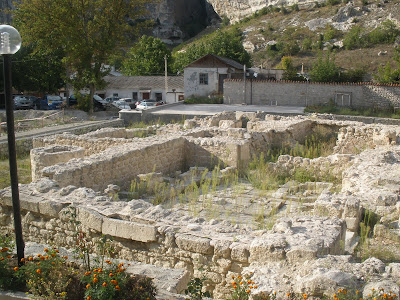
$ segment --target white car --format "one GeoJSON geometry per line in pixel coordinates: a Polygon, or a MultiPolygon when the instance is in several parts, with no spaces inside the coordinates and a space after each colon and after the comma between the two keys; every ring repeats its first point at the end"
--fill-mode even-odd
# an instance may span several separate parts
{"type": "Polygon", "coordinates": [[[151,101],[151,102],[143,100],[143,101],[140,102],[136,107],[137,110],[145,110],[147,109],[156,107],[156,102],[151,101]]]}
{"type": "Polygon", "coordinates": [[[112,101],[112,105],[122,110],[122,109],[127,110],[131,110],[131,109],[130,105],[126,102],[122,100],[118,100],[113,102],[112,101]]]}

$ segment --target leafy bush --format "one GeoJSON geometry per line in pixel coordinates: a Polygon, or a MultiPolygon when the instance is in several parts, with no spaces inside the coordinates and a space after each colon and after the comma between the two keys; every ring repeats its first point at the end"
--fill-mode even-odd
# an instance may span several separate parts
{"type": "Polygon", "coordinates": [[[191,98],[185,99],[184,102],[186,104],[223,104],[223,97],[210,97],[212,98],[204,97],[193,97],[191,98]]]}
{"type": "Polygon", "coordinates": [[[17,267],[14,272],[13,267],[14,269],[13,263],[15,263],[12,256],[13,256],[12,252],[14,248],[14,244],[12,239],[9,235],[0,236],[0,290],[15,289],[21,286],[21,283],[17,276],[15,272],[19,269],[17,267]]]}
{"type": "Polygon", "coordinates": [[[203,282],[207,279],[204,277],[202,278],[194,278],[188,283],[187,288],[186,290],[185,288],[185,294],[190,296],[190,300],[202,300],[204,296],[205,297],[211,297],[211,295],[208,291],[204,292],[203,291],[203,282]]]}
{"type": "Polygon", "coordinates": [[[346,50],[350,50],[364,47],[366,44],[367,39],[365,38],[362,27],[358,25],[357,26],[353,26],[349,31],[344,37],[343,41],[343,45],[346,50]]]}

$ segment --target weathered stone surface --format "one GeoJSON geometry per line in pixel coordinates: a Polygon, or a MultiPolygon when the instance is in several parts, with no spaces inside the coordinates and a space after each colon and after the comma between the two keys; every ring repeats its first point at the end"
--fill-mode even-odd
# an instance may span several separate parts
{"type": "Polygon", "coordinates": [[[156,241],[156,230],[154,226],[113,219],[107,218],[103,218],[102,231],[103,234],[142,242],[147,242],[156,241]]]}
{"type": "Polygon", "coordinates": [[[208,238],[201,237],[187,234],[177,234],[175,240],[177,245],[180,249],[198,253],[207,254],[212,254],[213,252],[213,248],[210,243],[212,241],[208,238]]]}
{"type": "Polygon", "coordinates": [[[272,261],[285,259],[286,255],[285,249],[287,245],[286,239],[282,235],[274,234],[275,235],[266,236],[262,238],[258,238],[253,241],[250,246],[250,251],[249,262],[251,263],[253,262],[272,261]]]}

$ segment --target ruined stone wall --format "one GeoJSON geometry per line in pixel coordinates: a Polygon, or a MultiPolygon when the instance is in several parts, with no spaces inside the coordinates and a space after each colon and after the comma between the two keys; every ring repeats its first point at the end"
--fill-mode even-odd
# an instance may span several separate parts
{"type": "Polygon", "coordinates": [[[157,139],[147,146],[139,147],[135,143],[125,144],[108,148],[104,151],[84,158],[69,161],[65,163],[47,167],[42,170],[42,176],[55,180],[62,188],[69,185],[90,187],[96,190],[104,190],[108,184],[117,184],[122,187],[126,188],[130,186],[131,181],[135,179],[137,175],[147,173],[151,170],[168,174],[183,168],[185,161],[184,149],[185,141],[183,138],[157,139]]]}
{"type": "MultiPolygon", "coordinates": [[[[87,233],[88,240],[99,238],[102,234],[112,236],[112,243],[119,258],[166,267],[187,269],[194,277],[206,276],[208,289],[214,289],[214,298],[225,298],[230,290],[231,276],[239,274],[251,263],[284,262],[292,263],[312,259],[325,254],[338,254],[342,252],[340,245],[344,238],[345,225],[343,221],[319,217],[317,223],[308,217],[300,217],[282,222],[278,222],[272,231],[263,235],[253,235],[249,232],[241,231],[230,226],[211,225],[207,222],[187,217],[188,222],[194,222],[188,227],[176,224],[160,223],[153,220],[154,215],[166,213],[160,207],[149,207],[148,212],[149,218],[138,218],[131,214],[131,221],[109,217],[96,211],[101,202],[96,202],[95,198],[87,196],[84,203],[71,205],[72,191],[70,196],[57,201],[21,194],[21,201],[23,233],[26,242],[31,241],[43,244],[54,244],[72,249],[75,245],[74,235],[77,229],[73,226],[69,212],[76,211],[76,220],[80,222],[82,231],[87,233]],[[216,235],[201,231],[197,228],[201,224],[202,228],[211,232],[220,232],[216,235]],[[313,244],[305,242],[312,237],[313,244]]],[[[13,226],[10,194],[4,193],[0,195],[0,229],[2,233],[13,226]]],[[[107,202],[107,207],[121,210],[121,203],[107,202]]],[[[66,189],[53,189],[54,194],[67,194],[66,189]]],[[[124,211],[127,207],[134,211],[134,206],[124,203],[124,211]]],[[[77,195],[84,191],[76,190],[77,195]]]]}
{"type": "Polygon", "coordinates": [[[306,106],[327,104],[330,101],[334,101],[339,105],[356,107],[357,108],[369,108],[373,107],[377,108],[388,109],[392,107],[398,107],[400,102],[400,86],[387,86],[368,84],[340,84],[295,82],[277,81],[267,81],[247,80],[245,88],[242,80],[224,80],[224,103],[229,104],[241,104],[243,103],[257,105],[299,106],[306,106]],[[243,94],[244,87],[246,90],[246,99],[244,99],[243,94]],[[342,95],[348,95],[343,98],[342,95]]]}
{"type": "Polygon", "coordinates": [[[400,143],[400,128],[397,126],[383,126],[370,125],[366,126],[352,126],[344,127],[339,130],[337,144],[335,148],[335,152],[340,153],[353,153],[357,154],[368,148],[375,148],[376,146],[393,145],[400,143]]]}

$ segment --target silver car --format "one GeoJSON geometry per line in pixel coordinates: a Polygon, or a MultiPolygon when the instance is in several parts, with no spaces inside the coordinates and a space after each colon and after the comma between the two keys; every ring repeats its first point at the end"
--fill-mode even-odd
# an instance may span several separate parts
{"type": "Polygon", "coordinates": [[[14,109],[32,109],[34,106],[34,101],[30,97],[24,96],[15,96],[14,99],[14,109]]]}

